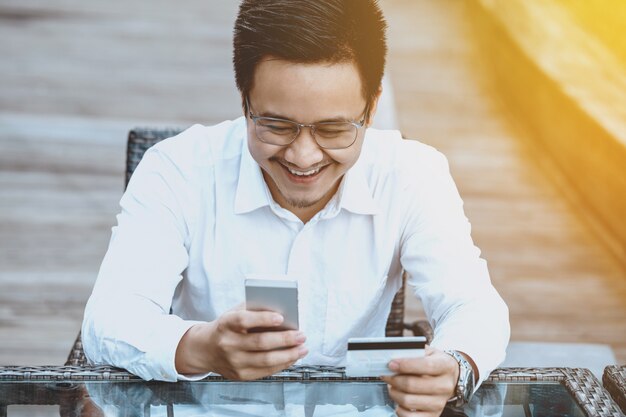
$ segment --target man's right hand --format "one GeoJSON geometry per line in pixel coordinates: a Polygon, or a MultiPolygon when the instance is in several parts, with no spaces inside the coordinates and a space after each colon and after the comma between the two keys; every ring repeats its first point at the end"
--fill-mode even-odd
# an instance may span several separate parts
{"type": "Polygon", "coordinates": [[[215,321],[192,326],[181,339],[176,352],[176,370],[182,374],[200,374],[210,372],[215,372],[229,379],[240,380],[251,380],[268,376],[287,368],[308,353],[304,343],[306,339],[303,333],[296,330],[256,332],[249,333],[250,329],[261,327],[267,328],[279,326],[283,321],[283,317],[277,313],[266,311],[251,311],[238,309],[227,312],[215,321]]]}

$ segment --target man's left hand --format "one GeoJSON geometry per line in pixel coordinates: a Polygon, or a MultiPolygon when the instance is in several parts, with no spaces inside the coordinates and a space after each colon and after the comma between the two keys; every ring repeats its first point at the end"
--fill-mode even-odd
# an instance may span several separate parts
{"type": "Polygon", "coordinates": [[[427,346],[425,356],[417,358],[395,359],[389,363],[389,367],[397,375],[380,377],[388,386],[390,396],[398,405],[396,412],[399,417],[417,416],[440,416],[448,400],[454,396],[456,386],[459,375],[459,365],[453,357],[443,351],[427,346]]]}

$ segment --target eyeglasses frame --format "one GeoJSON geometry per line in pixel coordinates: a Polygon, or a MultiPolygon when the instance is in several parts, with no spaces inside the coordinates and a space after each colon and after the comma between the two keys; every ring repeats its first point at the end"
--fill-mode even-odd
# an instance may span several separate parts
{"type": "Polygon", "coordinates": [[[255,126],[255,135],[259,141],[270,145],[283,147],[291,145],[299,136],[303,128],[308,127],[317,145],[322,149],[335,150],[347,149],[353,145],[358,137],[358,131],[365,126],[366,121],[369,109],[369,102],[366,106],[363,112],[363,119],[359,122],[350,121],[336,122],[322,122],[307,124],[297,122],[287,119],[259,116],[253,114],[251,108],[248,97],[245,97],[245,102],[249,118],[252,120],[255,126]],[[357,128],[353,141],[349,145],[342,147],[331,147],[320,144],[315,134],[316,126],[323,125],[337,124],[340,123],[348,123],[357,128]],[[260,119],[273,121],[290,123],[297,126],[297,131],[291,141],[285,144],[278,144],[267,142],[260,138],[256,130],[258,126],[257,121],[260,119]]]}

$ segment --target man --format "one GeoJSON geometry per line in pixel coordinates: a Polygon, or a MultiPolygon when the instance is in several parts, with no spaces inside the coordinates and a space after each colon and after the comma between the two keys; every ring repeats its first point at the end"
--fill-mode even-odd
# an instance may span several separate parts
{"type": "Polygon", "coordinates": [[[121,201],[122,209],[85,314],[82,339],[89,360],[124,367],[143,378],[169,380],[199,378],[212,371],[234,379],[253,379],[267,376],[295,363],[344,365],[348,337],[382,336],[393,296],[401,285],[402,270],[408,271],[410,286],[422,301],[436,335],[426,357],[395,360],[388,365],[397,375],[384,378],[401,415],[438,415],[450,398],[459,397],[461,403],[503,358],[509,335],[508,310],[490,282],[486,265],[470,238],[470,227],[444,157],[432,148],[415,141],[403,141],[398,132],[369,129],[380,94],[386,51],[384,19],[375,0],[245,0],[240,7],[234,33],[234,68],[245,117],[210,127],[195,126],[149,150],[136,170],[121,201]],[[244,279],[252,274],[284,274],[298,280],[300,331],[247,332],[251,328],[279,326],[284,318],[275,313],[247,311],[240,306],[244,300],[244,279]]]}

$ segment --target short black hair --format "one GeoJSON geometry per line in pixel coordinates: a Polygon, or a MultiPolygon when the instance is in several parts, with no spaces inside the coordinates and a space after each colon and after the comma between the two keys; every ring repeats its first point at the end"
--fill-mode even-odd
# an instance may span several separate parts
{"type": "Polygon", "coordinates": [[[386,31],[387,25],[377,0],[243,0],[240,6],[234,29],[233,60],[236,82],[243,99],[249,95],[258,63],[264,58],[270,56],[298,63],[313,63],[328,62],[333,63],[354,62],[360,74],[363,88],[362,93],[369,107],[378,94],[385,66],[387,48],[386,41],[386,31]]]}

